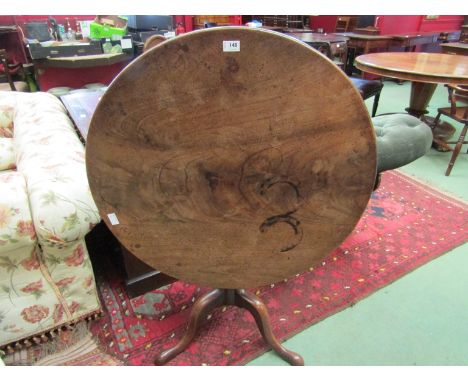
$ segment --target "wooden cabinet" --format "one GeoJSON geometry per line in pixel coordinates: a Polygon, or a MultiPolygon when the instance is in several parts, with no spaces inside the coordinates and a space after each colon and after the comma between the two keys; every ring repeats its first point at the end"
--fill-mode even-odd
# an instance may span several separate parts
{"type": "Polygon", "coordinates": [[[308,16],[296,15],[252,15],[250,20],[257,20],[262,22],[263,26],[276,27],[294,28],[298,28],[302,29],[306,26],[308,26],[308,16]]]}
{"type": "Polygon", "coordinates": [[[196,29],[202,29],[204,28],[204,24],[207,23],[217,24],[217,26],[225,26],[232,25],[230,21],[230,16],[224,15],[198,15],[193,17],[193,28],[196,29]]]}

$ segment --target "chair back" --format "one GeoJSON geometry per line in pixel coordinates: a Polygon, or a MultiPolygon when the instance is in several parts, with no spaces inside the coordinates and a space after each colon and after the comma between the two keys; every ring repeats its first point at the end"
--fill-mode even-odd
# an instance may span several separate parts
{"type": "Polygon", "coordinates": [[[2,67],[0,73],[0,77],[6,77],[6,79],[9,84],[12,91],[16,91],[16,89],[9,69],[8,64],[7,54],[5,49],[0,49],[0,63],[2,67]]]}
{"type": "Polygon", "coordinates": [[[451,114],[456,115],[457,113],[457,107],[465,107],[464,113],[462,118],[466,120],[468,117],[468,86],[460,85],[448,84],[450,85],[446,85],[448,89],[449,95],[449,99],[451,110],[450,109],[451,114]]]}

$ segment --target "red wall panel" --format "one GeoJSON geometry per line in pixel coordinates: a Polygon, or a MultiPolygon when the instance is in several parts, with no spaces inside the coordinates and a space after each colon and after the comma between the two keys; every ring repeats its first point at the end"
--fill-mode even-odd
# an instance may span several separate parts
{"type": "Polygon", "coordinates": [[[413,33],[418,32],[421,21],[422,16],[418,15],[405,16],[401,15],[383,15],[378,17],[377,22],[377,26],[380,30],[382,35],[391,34],[398,34],[413,33]]]}
{"type": "Polygon", "coordinates": [[[435,19],[427,19],[423,17],[421,21],[420,30],[421,32],[436,31],[455,31],[460,30],[464,20],[464,16],[458,15],[442,15],[435,19]]]}
{"type": "MultiPolygon", "coordinates": [[[[442,31],[451,31],[460,30],[464,17],[460,15],[453,16],[445,15],[440,16],[436,19],[427,19],[422,15],[381,15],[376,17],[377,27],[381,30],[381,34],[401,34],[421,32],[442,31]]],[[[321,27],[327,33],[331,33],[335,31],[336,21],[338,16],[333,15],[310,16],[310,28],[315,30],[321,27]]]]}
{"type": "Polygon", "coordinates": [[[337,20],[338,16],[334,15],[323,15],[319,16],[311,16],[309,19],[309,24],[311,29],[316,30],[320,28],[322,28],[324,33],[333,33],[335,30],[337,20]]]}

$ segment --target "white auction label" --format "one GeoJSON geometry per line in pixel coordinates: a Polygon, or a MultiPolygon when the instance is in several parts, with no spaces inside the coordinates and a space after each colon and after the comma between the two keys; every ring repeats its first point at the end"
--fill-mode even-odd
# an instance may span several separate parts
{"type": "Polygon", "coordinates": [[[111,213],[107,215],[109,220],[112,225],[118,225],[119,223],[119,221],[115,213],[111,213]]]}
{"type": "Polygon", "coordinates": [[[223,41],[223,51],[226,52],[236,52],[240,51],[240,41],[223,41]]]}
{"type": "Polygon", "coordinates": [[[132,41],[129,37],[128,39],[121,39],[121,45],[122,49],[131,49],[132,47],[132,41]]]}

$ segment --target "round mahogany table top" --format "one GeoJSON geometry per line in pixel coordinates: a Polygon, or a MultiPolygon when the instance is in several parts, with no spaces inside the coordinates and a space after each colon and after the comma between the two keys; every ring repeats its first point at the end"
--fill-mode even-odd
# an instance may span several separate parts
{"type": "Polygon", "coordinates": [[[139,57],[122,71],[104,94],[93,116],[87,140],[86,161],[91,191],[103,219],[120,242],[137,257],[151,266],[178,279],[217,288],[247,288],[269,284],[306,270],[321,261],[349,235],[366,207],[375,182],[376,162],[375,138],[369,115],[359,94],[347,77],[329,60],[300,41],[275,32],[239,27],[221,27],[188,33],[164,42],[139,57]]]}
{"type": "Polygon", "coordinates": [[[407,52],[386,52],[382,53],[374,53],[358,56],[355,60],[355,66],[359,69],[374,74],[390,77],[419,82],[434,83],[445,83],[468,84],[468,57],[464,56],[437,53],[407,52]]]}

